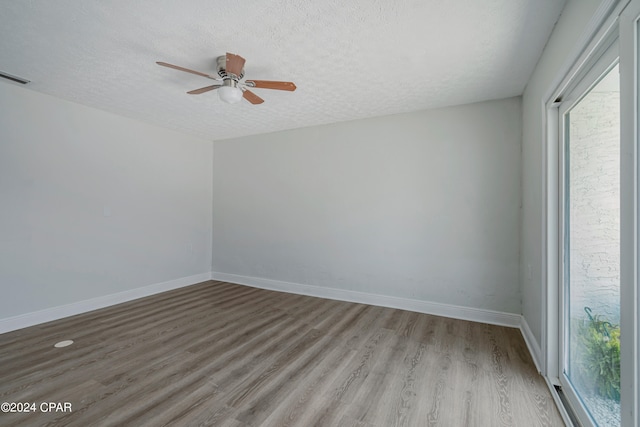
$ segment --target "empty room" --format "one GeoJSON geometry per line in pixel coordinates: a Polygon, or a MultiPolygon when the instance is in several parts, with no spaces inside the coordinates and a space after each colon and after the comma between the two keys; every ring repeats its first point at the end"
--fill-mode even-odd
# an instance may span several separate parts
{"type": "Polygon", "coordinates": [[[236,3],[203,0],[167,1],[34,0],[0,2],[0,425],[5,426],[638,426],[640,363],[638,265],[640,250],[639,120],[640,0],[312,1],[267,0],[236,3]]]}

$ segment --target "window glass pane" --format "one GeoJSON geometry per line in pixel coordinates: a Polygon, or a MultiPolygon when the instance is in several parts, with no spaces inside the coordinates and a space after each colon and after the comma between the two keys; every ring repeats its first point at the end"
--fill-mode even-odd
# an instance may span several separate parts
{"type": "Polygon", "coordinates": [[[567,276],[567,305],[568,345],[565,372],[583,403],[599,426],[620,426],[620,365],[619,361],[620,281],[620,90],[618,66],[615,66],[566,116],[568,134],[566,139],[567,185],[566,251],[568,255],[567,276]]]}

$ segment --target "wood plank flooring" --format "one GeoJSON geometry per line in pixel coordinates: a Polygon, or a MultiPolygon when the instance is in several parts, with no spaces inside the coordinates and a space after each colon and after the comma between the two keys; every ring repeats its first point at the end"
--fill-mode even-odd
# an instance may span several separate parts
{"type": "Polygon", "coordinates": [[[268,426],[564,426],[543,379],[537,374],[519,330],[398,310],[263,290],[222,282],[210,281],[100,310],[0,335],[0,402],[37,403],[35,413],[0,413],[1,426],[225,426],[229,427],[268,426]],[[40,411],[41,402],[70,402],[73,412],[40,411]],[[53,348],[54,343],[70,338],[76,343],[66,348],[53,348]]]}

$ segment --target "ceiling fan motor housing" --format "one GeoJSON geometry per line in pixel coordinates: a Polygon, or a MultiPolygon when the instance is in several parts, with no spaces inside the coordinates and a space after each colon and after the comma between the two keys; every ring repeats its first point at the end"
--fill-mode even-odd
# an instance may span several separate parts
{"type": "MultiPolygon", "coordinates": [[[[220,77],[225,80],[234,78],[232,76],[232,75],[227,74],[226,69],[226,56],[225,55],[217,57],[216,62],[217,68],[217,72],[220,77]]],[[[244,77],[244,67],[242,70],[235,80],[238,81],[244,77]]]]}

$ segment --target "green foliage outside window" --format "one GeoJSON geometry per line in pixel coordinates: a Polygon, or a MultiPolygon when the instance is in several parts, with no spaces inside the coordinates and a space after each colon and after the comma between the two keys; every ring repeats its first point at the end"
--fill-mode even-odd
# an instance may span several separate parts
{"type": "Polygon", "coordinates": [[[620,402],[620,330],[619,325],[613,325],[598,315],[591,315],[590,307],[584,307],[588,318],[578,324],[578,348],[581,353],[576,361],[577,373],[584,385],[592,387],[593,391],[602,397],[620,402]]]}

